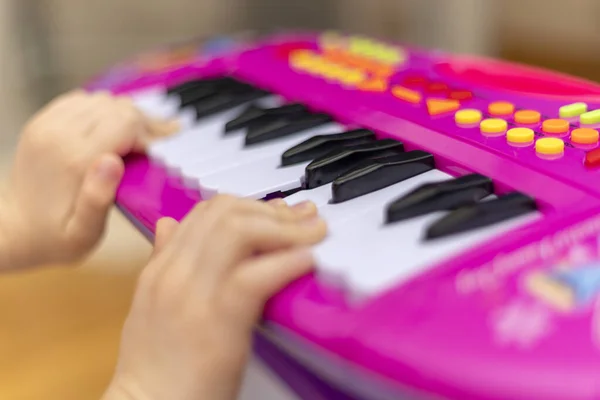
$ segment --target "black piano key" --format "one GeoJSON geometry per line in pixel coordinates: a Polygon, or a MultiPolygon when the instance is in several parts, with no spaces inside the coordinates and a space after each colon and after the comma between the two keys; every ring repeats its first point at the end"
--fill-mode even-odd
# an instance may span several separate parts
{"type": "Polygon", "coordinates": [[[493,183],[490,178],[477,174],[472,174],[453,179],[424,185],[405,195],[395,200],[387,207],[386,214],[386,223],[392,223],[442,210],[451,210],[468,205],[474,204],[493,193],[493,183]]]}
{"type": "Polygon", "coordinates": [[[263,98],[269,95],[268,92],[257,89],[250,89],[252,90],[232,91],[226,91],[215,94],[203,99],[200,101],[193,104],[196,112],[196,119],[204,118],[220,112],[226,111],[249,102],[263,98]]]}
{"type": "Polygon", "coordinates": [[[374,141],[377,138],[373,132],[365,129],[357,129],[337,134],[325,135],[317,135],[291,148],[284,152],[281,158],[281,166],[287,166],[309,161],[316,159],[332,151],[342,147],[362,144],[374,141]]]}
{"type": "Polygon", "coordinates": [[[387,187],[431,170],[435,168],[434,158],[432,154],[422,151],[412,151],[410,152],[368,160],[337,178],[332,183],[332,203],[339,203],[347,201],[387,187]]]}
{"type": "Polygon", "coordinates": [[[202,88],[210,88],[231,86],[240,83],[229,77],[217,77],[215,78],[204,78],[187,81],[167,89],[167,95],[180,95],[187,91],[194,90],[202,88]]]}
{"type": "Polygon", "coordinates": [[[369,158],[390,156],[404,152],[404,146],[401,142],[390,139],[383,139],[360,145],[345,147],[341,149],[335,150],[313,161],[306,167],[304,181],[304,185],[306,189],[312,189],[332,182],[337,178],[353,168],[359,163],[369,158]]]}
{"type": "Polygon", "coordinates": [[[305,130],[314,128],[333,121],[329,115],[322,113],[306,113],[304,114],[284,117],[270,121],[264,124],[261,123],[253,124],[249,127],[245,139],[245,145],[247,146],[292,135],[305,130]]]}
{"type": "Polygon", "coordinates": [[[213,96],[225,93],[225,92],[232,93],[244,93],[258,90],[247,84],[236,81],[232,79],[228,79],[193,87],[178,94],[180,101],[180,108],[191,106],[213,96]]]}
{"type": "Polygon", "coordinates": [[[254,124],[265,123],[272,120],[288,116],[293,116],[308,113],[306,107],[300,104],[288,104],[280,107],[272,108],[264,108],[253,104],[251,105],[237,117],[226,124],[225,129],[226,133],[240,129],[249,127],[254,124]]]}
{"type": "Polygon", "coordinates": [[[454,211],[432,224],[426,231],[426,239],[429,240],[464,232],[488,226],[532,212],[537,209],[534,199],[521,193],[513,192],[493,200],[487,201],[483,201],[474,205],[463,207],[454,211]]]}
{"type": "Polygon", "coordinates": [[[212,87],[201,87],[188,90],[178,95],[180,100],[180,109],[193,105],[203,100],[219,94],[220,91],[216,88],[212,87]]]}

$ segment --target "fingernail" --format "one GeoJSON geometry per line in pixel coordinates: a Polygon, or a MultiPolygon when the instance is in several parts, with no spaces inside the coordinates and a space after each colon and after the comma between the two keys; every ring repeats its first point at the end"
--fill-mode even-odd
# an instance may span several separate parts
{"type": "Polygon", "coordinates": [[[310,226],[314,226],[319,224],[322,223],[322,218],[316,217],[312,218],[310,218],[303,220],[302,220],[301,224],[303,225],[310,226]]]}
{"type": "Polygon", "coordinates": [[[179,120],[175,119],[169,119],[171,120],[158,121],[155,126],[156,127],[157,127],[161,135],[170,135],[180,130],[180,124],[179,120]]]}
{"type": "Polygon", "coordinates": [[[269,204],[273,205],[274,206],[280,207],[281,206],[287,206],[287,204],[284,200],[280,198],[276,198],[276,199],[269,200],[269,204]]]}
{"type": "Polygon", "coordinates": [[[292,208],[296,211],[303,212],[311,209],[314,208],[314,203],[313,203],[310,201],[304,201],[297,204],[295,204],[292,208]]]}
{"type": "Polygon", "coordinates": [[[174,119],[174,120],[167,121],[166,125],[167,131],[168,129],[168,134],[171,134],[176,132],[180,130],[181,129],[181,125],[179,120],[174,119]]]}
{"type": "Polygon", "coordinates": [[[97,165],[95,171],[99,178],[103,180],[109,180],[111,181],[118,177],[119,172],[118,168],[112,160],[104,159],[97,165]]]}

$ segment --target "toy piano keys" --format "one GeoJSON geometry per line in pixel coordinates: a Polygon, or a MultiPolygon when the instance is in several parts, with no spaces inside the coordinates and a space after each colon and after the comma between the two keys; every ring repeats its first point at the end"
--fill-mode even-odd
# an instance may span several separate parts
{"type": "Polygon", "coordinates": [[[257,341],[257,351],[302,399],[367,399],[600,400],[600,153],[598,131],[600,124],[600,85],[548,71],[497,61],[401,47],[367,38],[328,33],[278,35],[256,42],[232,42],[163,50],[122,65],[96,80],[89,88],[130,94],[145,112],[157,116],[181,118],[183,129],[176,136],[156,142],[145,156],[129,156],[116,204],[140,230],[151,237],[156,221],[165,215],[181,219],[195,203],[221,192],[258,199],[280,195],[291,205],[308,199],[315,202],[331,228],[328,238],[314,248],[317,259],[315,273],[292,284],[269,302],[257,341]]]}

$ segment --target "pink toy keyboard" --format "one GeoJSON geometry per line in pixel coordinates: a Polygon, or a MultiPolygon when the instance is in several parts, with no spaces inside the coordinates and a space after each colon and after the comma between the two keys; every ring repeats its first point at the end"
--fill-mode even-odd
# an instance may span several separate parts
{"type": "Polygon", "coordinates": [[[89,87],[130,94],[141,109],[151,115],[180,118],[183,128],[176,136],[153,143],[146,154],[127,157],[126,172],[116,203],[140,230],[151,237],[156,221],[165,215],[180,219],[198,202],[222,192],[259,200],[279,195],[290,204],[312,199],[330,226],[329,236],[314,249],[317,260],[314,273],[295,282],[270,301],[257,340],[259,351],[303,398],[511,400],[599,400],[600,392],[600,85],[577,78],[500,61],[421,50],[363,37],[328,33],[277,35],[255,42],[210,42],[212,47],[193,45],[157,51],[123,64],[95,80],[89,87]]]}

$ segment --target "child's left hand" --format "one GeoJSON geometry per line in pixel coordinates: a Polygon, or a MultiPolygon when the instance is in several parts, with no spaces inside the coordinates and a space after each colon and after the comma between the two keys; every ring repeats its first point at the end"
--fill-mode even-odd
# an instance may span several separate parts
{"type": "Polygon", "coordinates": [[[59,97],[44,108],[30,120],[24,129],[17,150],[8,188],[0,208],[0,243],[6,246],[5,258],[0,259],[0,269],[26,267],[44,264],[69,263],[78,261],[92,250],[102,237],[108,213],[113,203],[124,169],[121,157],[132,151],[142,150],[147,142],[156,137],[171,134],[177,130],[176,123],[151,120],[138,111],[130,99],[111,96],[106,93],[89,94],[81,91],[75,91],[59,97]]]}

